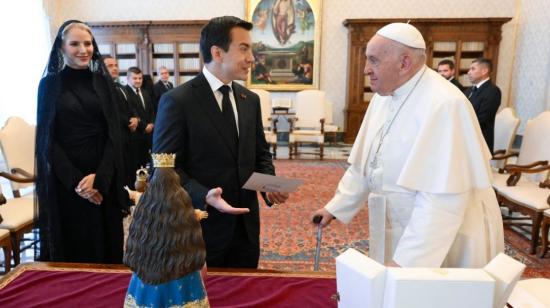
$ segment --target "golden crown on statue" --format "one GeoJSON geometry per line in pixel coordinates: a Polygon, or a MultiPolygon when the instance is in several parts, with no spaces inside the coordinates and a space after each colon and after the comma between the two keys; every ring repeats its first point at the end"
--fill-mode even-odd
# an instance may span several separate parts
{"type": "Polygon", "coordinates": [[[175,162],[176,154],[161,153],[155,154],[153,152],[152,156],[153,162],[153,167],[158,168],[171,168],[175,167],[175,162]]]}

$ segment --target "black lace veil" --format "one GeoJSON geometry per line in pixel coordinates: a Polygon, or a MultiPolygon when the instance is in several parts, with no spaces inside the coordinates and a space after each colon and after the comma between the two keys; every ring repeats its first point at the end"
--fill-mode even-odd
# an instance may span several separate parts
{"type": "MultiPolygon", "coordinates": [[[[40,255],[38,259],[45,261],[55,260],[64,255],[58,248],[54,241],[60,238],[60,227],[55,185],[50,164],[50,158],[54,131],[53,127],[56,111],[56,105],[63,87],[61,73],[65,66],[62,48],[64,31],[76,23],[85,24],[77,20],[68,20],[61,25],[55,39],[50,53],[49,60],[39,85],[37,103],[37,119],[35,151],[36,163],[36,188],[37,202],[35,202],[35,222],[38,222],[40,237],[40,255]]],[[[118,115],[115,107],[118,99],[112,80],[106,67],[103,63],[96,40],[92,35],[93,52],[89,67],[93,74],[101,78],[94,78],[94,89],[107,89],[109,102],[102,102],[106,119],[109,126],[109,136],[113,141],[116,155],[115,162],[115,180],[122,191],[117,194],[116,199],[122,210],[127,212],[128,200],[127,195],[122,187],[122,160],[120,144],[120,132],[117,123],[118,115]]]]}

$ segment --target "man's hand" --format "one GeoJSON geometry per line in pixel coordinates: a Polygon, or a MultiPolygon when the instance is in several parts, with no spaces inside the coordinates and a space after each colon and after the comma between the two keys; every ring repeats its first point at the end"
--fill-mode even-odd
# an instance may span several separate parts
{"type": "Polygon", "coordinates": [[[289,195],[288,193],[280,192],[267,192],[266,195],[268,201],[275,205],[283,203],[288,199],[289,195]]]}
{"type": "Polygon", "coordinates": [[[150,123],[148,124],[147,125],[145,129],[145,133],[149,134],[153,131],[154,125],[155,124],[150,123]]]}
{"type": "Polygon", "coordinates": [[[250,213],[248,208],[235,208],[230,205],[221,197],[222,191],[223,190],[219,187],[211,189],[207,194],[206,199],[207,204],[212,206],[222,213],[233,214],[233,215],[250,213]]]}
{"type": "Polygon", "coordinates": [[[133,117],[129,119],[129,124],[128,126],[131,132],[134,132],[136,129],[138,125],[138,121],[139,122],[137,117],[133,117]]]}
{"type": "Polygon", "coordinates": [[[322,217],[321,221],[318,223],[323,227],[325,227],[329,225],[331,221],[335,219],[336,218],[325,209],[323,208],[320,209],[314,212],[313,217],[318,216],[322,217]]]}

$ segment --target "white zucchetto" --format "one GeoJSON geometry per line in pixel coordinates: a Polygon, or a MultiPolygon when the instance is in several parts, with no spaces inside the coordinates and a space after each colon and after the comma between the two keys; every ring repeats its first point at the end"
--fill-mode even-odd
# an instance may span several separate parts
{"type": "Polygon", "coordinates": [[[426,45],[421,33],[413,26],[409,24],[405,23],[392,23],[385,26],[378,30],[376,34],[389,39],[393,40],[402,44],[413,48],[426,49],[426,45]]]}

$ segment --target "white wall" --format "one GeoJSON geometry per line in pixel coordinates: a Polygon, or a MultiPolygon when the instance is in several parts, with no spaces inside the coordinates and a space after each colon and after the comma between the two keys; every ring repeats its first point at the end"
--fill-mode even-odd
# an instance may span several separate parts
{"type": "Polygon", "coordinates": [[[517,46],[513,71],[514,72],[511,76],[511,85],[510,94],[512,105],[516,107],[517,114],[522,120],[520,128],[520,133],[522,133],[526,120],[534,117],[541,112],[545,110],[550,110],[550,20],[547,15],[550,10],[550,1],[546,0],[523,0],[521,6],[518,11],[518,18],[520,26],[517,37],[517,46]]]}
{"type": "Polygon", "coordinates": [[[3,1],[0,4],[0,36],[2,40],[2,46],[0,50],[0,86],[0,126],[1,128],[9,116],[20,116],[26,121],[33,124],[36,122],[36,91],[47,61],[49,49],[49,34],[47,30],[47,24],[41,2],[37,1],[21,1],[17,2],[3,1]]]}
{"type": "MultiPolygon", "coordinates": [[[[498,74],[496,82],[503,92],[503,105],[514,105],[524,120],[549,107],[550,77],[550,58],[547,53],[550,48],[550,21],[543,16],[550,8],[550,1],[546,0],[409,0],[323,0],[322,11],[322,35],[320,88],[327,92],[327,96],[334,104],[334,122],[343,127],[345,106],[347,61],[347,29],[342,24],[343,20],[350,18],[415,18],[488,17],[515,17],[512,21],[503,26],[503,37],[501,42],[498,74]],[[525,76],[537,76],[529,79],[525,76]]],[[[123,0],[115,1],[107,0],[85,1],[63,0],[44,0],[46,10],[51,19],[52,33],[65,20],[71,18],[88,21],[208,19],[220,15],[234,15],[242,18],[245,14],[245,0],[187,0],[183,1],[169,0],[123,0]]],[[[293,97],[294,93],[277,93],[273,96],[293,97]]]]}

